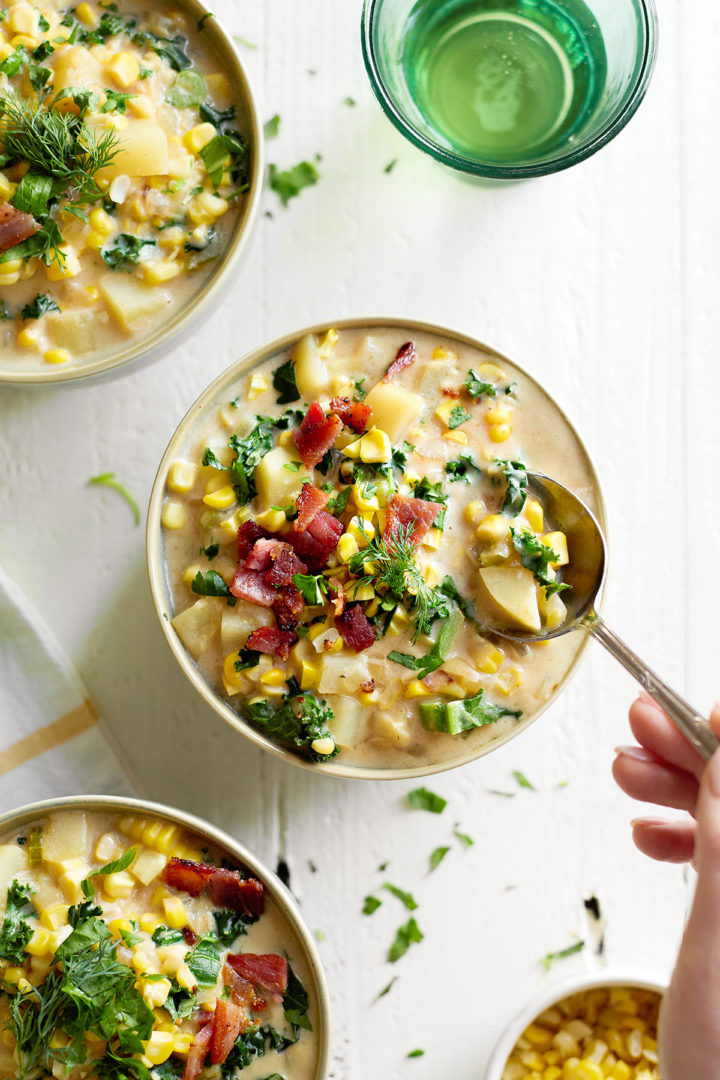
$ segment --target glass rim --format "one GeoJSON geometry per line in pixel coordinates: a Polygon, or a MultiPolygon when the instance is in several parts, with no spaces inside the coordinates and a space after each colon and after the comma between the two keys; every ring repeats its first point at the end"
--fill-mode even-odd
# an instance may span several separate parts
{"type": "Polygon", "coordinates": [[[615,137],[633,117],[646,94],[656,61],[658,22],[655,0],[629,0],[638,12],[643,33],[643,53],[636,80],[622,109],[609,120],[597,134],[584,145],[550,159],[533,164],[519,165],[496,165],[470,159],[443,147],[423,135],[398,106],[382,77],[375,55],[374,38],[375,20],[384,0],[364,0],[362,19],[362,48],[365,65],[373,91],[386,115],[398,130],[415,146],[439,162],[454,169],[477,177],[502,180],[519,180],[549,175],[569,168],[592,156],[615,137]]]}

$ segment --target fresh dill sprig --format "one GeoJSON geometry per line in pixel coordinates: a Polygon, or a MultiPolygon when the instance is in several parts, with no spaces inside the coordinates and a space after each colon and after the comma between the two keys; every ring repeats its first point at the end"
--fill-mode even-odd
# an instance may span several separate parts
{"type": "Polygon", "coordinates": [[[428,634],[435,619],[448,613],[446,596],[437,588],[427,584],[415,559],[415,546],[412,539],[416,524],[412,522],[399,528],[389,539],[368,537],[368,546],[350,558],[348,564],[351,574],[359,576],[359,587],[368,584],[382,587],[401,603],[411,603],[415,616],[414,642],[422,632],[428,634]],[[373,567],[369,573],[365,568],[368,563],[373,567]]]}
{"type": "Polygon", "coordinates": [[[97,134],[79,117],[71,113],[61,113],[52,103],[26,98],[5,91],[0,94],[0,146],[5,157],[29,164],[30,170],[53,178],[53,196],[67,195],[72,203],[95,201],[102,195],[95,178],[97,171],[109,165],[118,151],[118,134],[112,127],[97,134]]]}

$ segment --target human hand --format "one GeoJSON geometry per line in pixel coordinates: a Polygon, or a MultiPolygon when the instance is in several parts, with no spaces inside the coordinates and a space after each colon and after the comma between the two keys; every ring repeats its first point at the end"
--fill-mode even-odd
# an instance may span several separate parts
{"type": "MultiPolygon", "coordinates": [[[[669,822],[654,818],[639,818],[632,822],[634,842],[641,852],[656,860],[672,862],[692,862],[698,873],[697,888],[672,980],[661,1010],[660,1035],[660,1069],[663,1080],[716,1080],[720,1072],[720,750],[707,766],[648,695],[643,693],[630,709],[631,728],[640,745],[619,748],[612,772],[621,789],[636,799],[687,812],[688,818],[669,822]]],[[[716,706],[709,720],[714,731],[720,738],[720,706],[716,706]]]]}

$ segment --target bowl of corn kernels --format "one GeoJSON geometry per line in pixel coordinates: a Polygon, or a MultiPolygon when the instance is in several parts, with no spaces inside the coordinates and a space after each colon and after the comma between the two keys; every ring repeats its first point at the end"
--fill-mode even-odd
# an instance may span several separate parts
{"type": "Polygon", "coordinates": [[[20,0],[0,16],[0,384],[66,382],[104,373],[165,350],[171,338],[215,298],[229,279],[255,219],[262,183],[262,133],[250,84],[230,36],[199,0],[128,0],[110,6],[90,0],[65,13],[55,4],[42,9],[20,0]]]}
{"type": "Polygon", "coordinates": [[[665,985],[659,977],[626,972],[585,974],[549,988],[529,1005],[507,1028],[494,1048],[483,1080],[659,1080],[658,1047],[658,1017],[665,985]]]}

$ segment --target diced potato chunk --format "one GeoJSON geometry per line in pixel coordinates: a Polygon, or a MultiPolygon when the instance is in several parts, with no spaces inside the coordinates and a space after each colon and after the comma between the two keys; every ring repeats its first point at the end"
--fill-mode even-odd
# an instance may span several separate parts
{"type": "Polygon", "coordinates": [[[171,298],[167,291],[141,282],[128,275],[106,275],[99,281],[99,287],[110,309],[122,327],[130,333],[142,327],[142,325],[157,319],[160,315],[171,303],[171,298]]]}
{"type": "Polygon", "coordinates": [[[28,868],[25,849],[16,844],[0,845],[0,909],[4,909],[8,887],[17,875],[28,868]]]}
{"type": "Polygon", "coordinates": [[[221,644],[224,655],[245,645],[248,637],[252,631],[262,626],[273,625],[274,617],[271,611],[256,605],[245,604],[238,607],[227,607],[223,610],[221,620],[221,644]]]}
{"type": "Polygon", "coordinates": [[[106,179],[111,180],[120,175],[126,175],[132,177],[167,176],[169,167],[168,136],[155,121],[148,119],[128,119],[127,125],[118,131],[118,151],[111,163],[97,174],[98,179],[106,179]]]}
{"type": "Polygon", "coordinates": [[[356,698],[334,695],[327,700],[334,713],[334,719],[328,722],[328,726],[332,733],[338,746],[347,749],[354,749],[365,737],[367,724],[366,711],[356,698]]]}
{"type": "Polygon", "coordinates": [[[337,653],[325,653],[319,660],[320,670],[317,687],[320,694],[337,694],[352,693],[358,690],[362,682],[369,681],[370,677],[367,658],[363,656],[357,656],[350,660],[347,654],[337,653]]]}
{"type": "Polygon", "coordinates": [[[380,382],[368,394],[364,402],[372,408],[372,423],[386,433],[392,443],[396,443],[419,416],[424,403],[420,396],[398,385],[380,382]]]}
{"type": "Polygon", "coordinates": [[[96,312],[92,309],[78,309],[48,314],[45,319],[45,326],[49,336],[55,345],[68,350],[74,355],[99,350],[101,342],[98,334],[99,326],[96,312]]]}
{"type": "Polygon", "coordinates": [[[86,817],[83,812],[75,811],[61,811],[50,816],[47,828],[43,837],[43,859],[48,862],[59,862],[77,858],[85,855],[88,847],[88,838],[86,817]]]}
{"type": "Polygon", "coordinates": [[[220,628],[221,612],[221,599],[212,597],[200,597],[193,605],[172,619],[172,624],[186,649],[196,659],[211,647],[215,637],[220,628]]]}
{"type": "Polygon", "coordinates": [[[491,566],[479,569],[479,578],[491,607],[495,614],[510,627],[516,627],[536,633],[540,631],[541,625],[535,579],[532,572],[523,567],[503,566],[491,566]]]}
{"type": "Polygon", "coordinates": [[[411,741],[411,735],[406,717],[387,711],[381,711],[375,717],[373,723],[374,730],[377,736],[397,749],[405,749],[411,741]]]}
{"type": "Polygon", "coordinates": [[[161,853],[149,850],[146,850],[141,853],[136,860],[132,868],[132,873],[136,879],[144,885],[150,884],[161,872],[164,868],[167,861],[167,856],[161,853]]]}
{"type": "Polygon", "coordinates": [[[254,476],[258,497],[265,510],[274,505],[284,506],[299,494],[302,486],[303,467],[296,452],[289,448],[278,446],[267,454],[256,468],[254,476]]]}
{"type": "MultiPolygon", "coordinates": [[[[58,50],[54,58],[53,81],[54,93],[73,87],[100,91],[103,87],[103,69],[101,63],[86,47],[78,45],[64,50],[58,50]]],[[[72,98],[60,103],[61,108],[67,107],[76,108],[72,104],[72,98]]]]}
{"type": "Polygon", "coordinates": [[[328,371],[325,363],[321,356],[318,344],[314,335],[305,335],[294,348],[292,357],[294,361],[296,382],[300,393],[303,399],[309,402],[313,400],[321,391],[326,389],[328,384],[328,371]]]}
{"type": "Polygon", "coordinates": [[[550,629],[554,629],[561,625],[567,618],[567,609],[565,604],[559,594],[555,593],[548,597],[543,586],[538,586],[538,606],[543,623],[550,629]]]}

